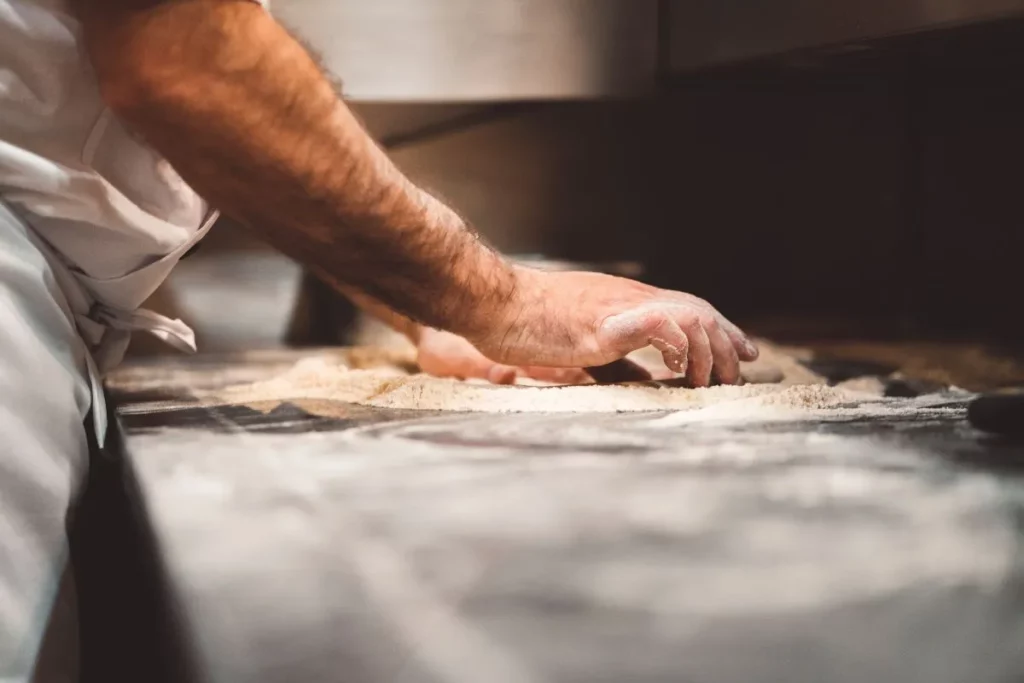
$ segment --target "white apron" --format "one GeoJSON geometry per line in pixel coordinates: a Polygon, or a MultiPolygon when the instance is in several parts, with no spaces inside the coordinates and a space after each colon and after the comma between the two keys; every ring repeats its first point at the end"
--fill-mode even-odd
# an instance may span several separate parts
{"type": "Polygon", "coordinates": [[[73,601],[56,600],[61,577],[67,575],[67,516],[84,479],[88,458],[84,420],[91,407],[96,438],[102,443],[108,426],[100,378],[123,357],[132,331],[146,330],[182,349],[194,350],[193,332],[182,323],[139,309],[180,259],[209,229],[216,216],[163,159],[128,133],[102,103],[89,63],[79,43],[79,27],[63,0],[0,0],[0,683],[75,681],[77,629],[73,601]]]}

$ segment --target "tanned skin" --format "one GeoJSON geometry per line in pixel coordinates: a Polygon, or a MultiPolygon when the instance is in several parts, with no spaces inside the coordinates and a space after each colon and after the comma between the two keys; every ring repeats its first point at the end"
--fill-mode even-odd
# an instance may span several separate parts
{"type": "Polygon", "coordinates": [[[210,203],[396,324],[414,339],[437,339],[434,329],[463,337],[454,362],[501,364],[569,368],[602,365],[653,343],[673,371],[687,373],[693,385],[704,386],[715,376],[726,384],[739,380],[739,360],[756,358],[756,350],[739,329],[702,299],[624,279],[589,273],[547,273],[513,265],[483,243],[458,214],[408,180],[366,133],[311,55],[261,7],[247,0],[71,0],[83,26],[86,47],[105,101],[127,125],[167,158],[182,177],[210,203]]]}

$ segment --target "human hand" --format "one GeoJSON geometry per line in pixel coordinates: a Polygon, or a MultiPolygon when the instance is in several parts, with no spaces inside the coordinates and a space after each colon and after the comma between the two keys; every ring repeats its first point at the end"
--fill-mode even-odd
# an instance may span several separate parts
{"type": "Polygon", "coordinates": [[[532,379],[559,384],[577,384],[590,382],[589,377],[583,370],[576,368],[536,367],[518,367],[495,362],[489,359],[464,338],[452,333],[424,327],[418,331],[416,342],[420,369],[426,373],[441,377],[452,377],[460,379],[479,378],[498,384],[513,384],[518,377],[528,377],[532,379]]]}
{"type": "Polygon", "coordinates": [[[687,376],[692,386],[710,386],[713,376],[724,385],[740,382],[740,361],[755,360],[759,352],[746,335],[705,300],[684,293],[661,289],[623,278],[587,272],[546,272],[518,266],[516,292],[500,310],[486,312],[490,319],[489,332],[471,340],[474,346],[488,358],[508,366],[541,366],[576,368],[604,365],[651,344],[660,351],[668,369],[687,376]]]}

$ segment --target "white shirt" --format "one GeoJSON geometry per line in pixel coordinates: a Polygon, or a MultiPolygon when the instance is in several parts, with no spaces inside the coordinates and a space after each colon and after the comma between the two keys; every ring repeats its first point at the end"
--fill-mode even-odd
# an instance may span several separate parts
{"type": "Polygon", "coordinates": [[[147,329],[182,349],[194,348],[191,331],[183,324],[138,309],[166,277],[183,254],[206,233],[216,216],[162,157],[128,132],[101,100],[94,74],[82,45],[80,27],[64,0],[0,0],[0,198],[43,240],[43,248],[75,315],[76,325],[92,359],[94,413],[100,411],[99,375],[121,361],[132,330],[147,329]]]}

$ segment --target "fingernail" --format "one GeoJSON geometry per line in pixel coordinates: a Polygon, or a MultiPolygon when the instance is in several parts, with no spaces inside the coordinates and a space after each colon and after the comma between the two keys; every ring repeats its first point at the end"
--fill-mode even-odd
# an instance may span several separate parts
{"type": "Polygon", "coordinates": [[[750,340],[744,339],[744,346],[745,350],[748,355],[755,356],[759,353],[757,348],[750,340]]]}

